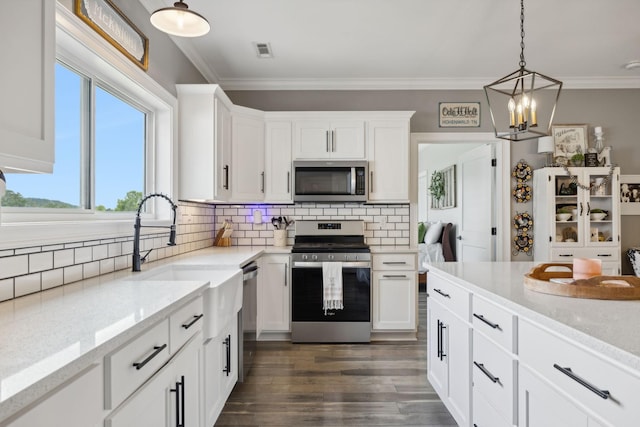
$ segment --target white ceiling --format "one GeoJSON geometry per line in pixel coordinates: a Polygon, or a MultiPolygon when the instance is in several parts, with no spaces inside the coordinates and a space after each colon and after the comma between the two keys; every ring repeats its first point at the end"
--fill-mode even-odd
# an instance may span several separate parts
{"type": "MultiPolygon", "coordinates": [[[[516,0],[186,0],[189,8],[205,16],[213,27],[210,33],[200,38],[174,38],[176,43],[209,81],[230,89],[477,89],[517,69],[520,55],[520,2],[516,0]],[[259,59],[253,42],[269,42],[273,52],[273,59],[259,59]]],[[[561,80],[570,88],[597,88],[640,87],[640,69],[626,70],[622,65],[633,60],[640,60],[640,0],[525,0],[525,56],[527,68],[561,80]]],[[[139,0],[150,11],[172,4],[174,0],[139,0]]]]}

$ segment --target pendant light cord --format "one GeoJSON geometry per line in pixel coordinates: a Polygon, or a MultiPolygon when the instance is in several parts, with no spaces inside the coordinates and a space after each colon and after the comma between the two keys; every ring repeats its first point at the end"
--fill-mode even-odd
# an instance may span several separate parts
{"type": "Polygon", "coordinates": [[[521,6],[520,23],[521,35],[521,39],[520,48],[521,46],[520,60],[519,64],[522,69],[526,66],[525,56],[524,58],[524,50],[525,46],[524,41],[525,34],[524,27],[524,0],[521,0],[521,6]]]}

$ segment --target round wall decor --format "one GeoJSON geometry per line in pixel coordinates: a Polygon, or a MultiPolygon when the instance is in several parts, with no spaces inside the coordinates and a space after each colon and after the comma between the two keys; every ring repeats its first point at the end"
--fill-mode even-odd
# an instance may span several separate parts
{"type": "Polygon", "coordinates": [[[522,183],[517,183],[513,191],[513,196],[517,203],[525,203],[532,199],[532,190],[530,186],[526,184],[522,183]]]}
{"type": "Polygon", "coordinates": [[[520,232],[526,232],[533,227],[533,220],[531,216],[527,211],[522,213],[517,213],[514,217],[514,228],[520,232]]]}
{"type": "Polygon", "coordinates": [[[516,165],[512,171],[512,175],[519,183],[524,182],[530,181],[532,178],[532,168],[527,164],[525,160],[520,160],[516,165]]]}

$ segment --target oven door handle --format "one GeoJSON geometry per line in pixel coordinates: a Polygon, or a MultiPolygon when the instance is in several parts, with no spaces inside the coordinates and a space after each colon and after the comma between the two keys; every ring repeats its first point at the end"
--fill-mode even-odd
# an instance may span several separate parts
{"type": "MultiPolygon", "coordinates": [[[[296,261],[292,263],[292,268],[322,268],[322,262],[316,262],[296,261]]],[[[370,262],[364,262],[366,261],[358,262],[342,262],[342,268],[370,268],[371,264],[370,262]]]]}

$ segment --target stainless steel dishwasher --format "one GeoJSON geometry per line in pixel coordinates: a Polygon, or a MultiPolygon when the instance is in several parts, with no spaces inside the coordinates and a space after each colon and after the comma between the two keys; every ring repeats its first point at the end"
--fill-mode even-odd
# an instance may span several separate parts
{"type": "Polygon", "coordinates": [[[238,382],[244,382],[252,365],[254,356],[256,349],[256,329],[257,307],[257,288],[258,266],[256,262],[251,262],[242,267],[243,273],[243,299],[242,308],[238,314],[238,365],[238,382]]]}

